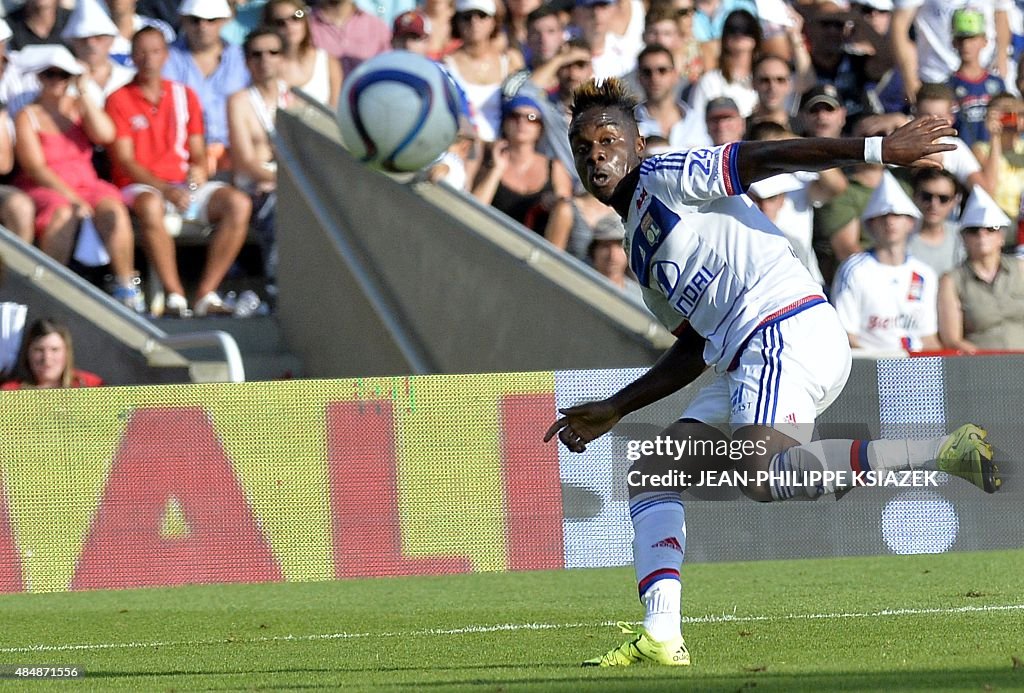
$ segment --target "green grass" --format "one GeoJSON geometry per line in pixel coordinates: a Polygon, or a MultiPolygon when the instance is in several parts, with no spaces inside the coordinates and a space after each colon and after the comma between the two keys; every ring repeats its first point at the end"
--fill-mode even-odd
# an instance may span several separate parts
{"type": "MultiPolygon", "coordinates": [[[[684,568],[684,631],[694,662],[690,668],[580,669],[579,662],[619,644],[624,637],[606,621],[640,619],[631,569],[612,569],[384,579],[325,583],[211,586],[108,592],[0,596],[0,664],[82,665],[89,672],[82,682],[33,683],[30,690],[360,690],[621,691],[1024,690],[1024,609],[981,610],[991,606],[1024,605],[1024,550],[905,557],[881,557],[692,565],[684,568]],[[549,628],[433,633],[501,624],[546,624],[549,628]],[[10,648],[101,644],[98,648],[13,652],[10,648]],[[878,614],[899,609],[928,613],[878,614]]],[[[23,691],[25,683],[0,682],[23,691]]]]}

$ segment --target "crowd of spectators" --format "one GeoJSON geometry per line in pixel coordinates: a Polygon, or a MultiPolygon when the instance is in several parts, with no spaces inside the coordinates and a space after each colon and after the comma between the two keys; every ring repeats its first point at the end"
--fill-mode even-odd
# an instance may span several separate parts
{"type": "MultiPolygon", "coordinates": [[[[637,120],[649,152],[757,139],[886,135],[918,115],[938,115],[957,127],[960,136],[946,140],[956,148],[935,158],[942,168],[892,171],[873,163],[765,181],[748,192],[752,202],[779,226],[801,260],[845,316],[852,345],[871,351],[971,350],[970,340],[939,326],[939,285],[960,276],[957,308],[967,315],[982,290],[1001,296],[1016,286],[1018,261],[1009,257],[979,275],[970,247],[979,233],[964,227],[960,211],[969,200],[993,199],[1005,213],[991,241],[1010,254],[1019,243],[1016,230],[1024,184],[1024,109],[1017,70],[1024,58],[1024,13],[1012,0],[782,0],[756,3],[746,0],[556,0],[529,3],[488,0],[455,0],[451,49],[438,54],[470,101],[474,147],[463,142],[458,179],[434,176],[488,201],[557,245],[592,263],[596,224],[608,224],[607,210],[581,190],[569,153],[550,143],[564,138],[572,89],[586,79],[618,76],[631,85],[638,100],[637,120]],[[572,180],[574,219],[568,239],[491,192],[502,180],[511,181],[517,196],[548,197],[559,158],[572,180]],[[525,93],[534,105],[536,139],[515,145],[503,117],[525,93]],[[524,153],[517,158],[520,175],[510,175],[507,160],[510,147],[524,153]]],[[[1013,328],[981,349],[1024,349],[1013,328]]],[[[1024,320],[1018,304],[1004,299],[1004,321],[1024,320]]],[[[612,236],[603,228],[602,244],[612,236]]]]}
{"type": "Polygon", "coordinates": [[[423,54],[444,65],[465,96],[469,108],[458,138],[430,175],[495,207],[608,276],[620,289],[633,290],[628,267],[607,248],[623,235],[612,212],[582,190],[565,140],[572,89],[591,78],[620,77],[633,87],[648,153],[748,139],[885,135],[921,113],[939,115],[958,127],[955,150],[941,156],[941,169],[890,171],[876,163],[766,181],[749,191],[751,200],[785,232],[797,255],[847,317],[852,344],[879,349],[1024,349],[1019,329],[996,329],[999,339],[976,339],[974,330],[991,331],[980,296],[1001,297],[1002,320],[1019,323],[1019,261],[990,253],[1013,250],[1024,185],[1024,68],[1024,11],[1015,0],[420,0],[262,0],[108,0],[27,0],[0,24],[4,58],[0,87],[0,172],[8,171],[0,191],[0,223],[66,263],[87,218],[110,252],[111,296],[134,309],[144,310],[131,233],[123,232],[126,209],[133,216],[142,252],[165,293],[163,313],[178,316],[231,313],[220,289],[250,231],[258,237],[271,287],[276,268],[274,117],[295,88],[333,108],[346,75],[372,55],[398,48],[423,54]],[[177,264],[173,234],[183,221],[213,228],[208,253],[190,300],[177,264]],[[1001,210],[969,221],[1000,224],[968,226],[964,205],[1001,210]],[[69,178],[55,169],[70,162],[73,150],[76,173],[69,178]],[[72,51],[56,62],[56,45],[72,51]]]}

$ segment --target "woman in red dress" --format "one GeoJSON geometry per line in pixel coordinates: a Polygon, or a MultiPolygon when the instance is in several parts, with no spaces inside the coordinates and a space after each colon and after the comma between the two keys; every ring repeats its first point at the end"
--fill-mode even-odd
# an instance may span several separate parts
{"type": "Polygon", "coordinates": [[[36,204],[36,240],[42,250],[64,265],[70,261],[78,229],[83,219],[90,217],[109,255],[114,281],[111,292],[117,300],[140,313],[145,307],[134,262],[134,239],[129,215],[118,188],[99,177],[92,163],[93,145],[109,145],[115,138],[114,125],[101,106],[87,96],[87,90],[79,88],[73,95],[69,89],[72,79],[82,76],[83,69],[66,48],[54,45],[48,48],[31,67],[38,75],[41,90],[35,101],[21,110],[15,120],[17,159],[22,171],[16,182],[36,204]]]}

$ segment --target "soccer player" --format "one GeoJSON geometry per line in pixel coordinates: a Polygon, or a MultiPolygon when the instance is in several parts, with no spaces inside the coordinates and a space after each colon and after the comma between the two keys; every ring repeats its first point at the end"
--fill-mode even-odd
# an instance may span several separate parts
{"type": "MultiPolygon", "coordinates": [[[[589,193],[615,209],[625,222],[627,256],[651,310],[678,339],[648,372],[609,398],[561,410],[562,415],[546,432],[545,441],[556,435],[569,450],[579,453],[628,414],[678,391],[712,366],[719,375],[661,435],[672,439],[748,443],[753,452],[737,462],[705,457],[641,457],[630,470],[648,474],[699,474],[703,470],[733,468],[750,476],[745,495],[762,502],[848,491],[835,483],[803,485],[804,471],[841,473],[935,468],[965,479],[991,493],[1001,484],[984,431],[973,424],[961,427],[950,436],[926,440],[811,440],[813,421],[840,393],[850,372],[851,358],[847,336],[836,314],[783,236],[742,194],[753,182],[781,173],[823,169],[863,162],[936,166],[933,156],[952,148],[935,140],[956,133],[947,123],[932,117],[918,118],[883,138],[801,139],[736,143],[653,156],[641,162],[644,145],[633,115],[635,102],[619,79],[585,83],[575,94],[569,134],[576,167],[589,193]],[[732,440],[712,424],[729,422],[732,440]],[[761,481],[755,473],[767,471],[773,475],[761,481]]],[[[629,508],[634,531],[634,561],[640,598],[646,608],[643,625],[629,641],[584,665],[621,666],[644,662],[665,665],[687,665],[691,661],[681,634],[679,571],[685,546],[684,511],[679,490],[629,485],[629,508]]]]}

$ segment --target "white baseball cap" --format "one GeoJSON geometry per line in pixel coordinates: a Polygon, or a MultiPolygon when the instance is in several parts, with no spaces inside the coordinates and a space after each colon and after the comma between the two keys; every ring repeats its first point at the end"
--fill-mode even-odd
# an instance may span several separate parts
{"type": "Polygon", "coordinates": [[[456,0],[455,5],[455,12],[458,13],[473,11],[480,11],[490,16],[495,16],[497,12],[496,4],[494,0],[456,0]]]}
{"type": "Polygon", "coordinates": [[[20,68],[26,73],[39,73],[51,67],[57,68],[73,75],[82,74],[83,70],[82,66],[65,46],[58,44],[28,45],[20,51],[18,62],[20,68]]]}
{"type": "Polygon", "coordinates": [[[232,17],[232,13],[227,0],[183,0],[178,11],[179,15],[184,17],[191,16],[198,17],[204,19],[227,19],[232,17]]]}

